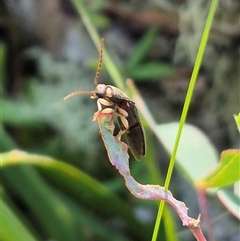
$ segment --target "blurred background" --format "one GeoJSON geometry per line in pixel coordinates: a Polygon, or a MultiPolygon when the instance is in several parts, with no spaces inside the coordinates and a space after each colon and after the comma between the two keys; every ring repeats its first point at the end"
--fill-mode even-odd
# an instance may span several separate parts
{"type": "MultiPolygon", "coordinates": [[[[76,90],[93,90],[95,87],[93,82],[99,59],[99,50],[94,45],[74,4],[78,1],[62,0],[1,0],[0,4],[1,8],[0,38],[1,64],[1,153],[17,149],[26,152],[29,157],[33,154],[51,157],[59,166],[50,173],[43,169],[40,164],[33,167],[10,166],[4,169],[1,185],[1,196],[7,201],[11,211],[30,234],[29,240],[112,240],[113,236],[115,240],[150,240],[159,202],[154,202],[138,200],[129,193],[117,171],[110,164],[100,136],[97,124],[91,121],[93,114],[97,109],[95,101],[86,96],[78,96],[66,101],[62,101],[66,95],[76,90]],[[67,168],[72,176],[79,175],[81,184],[86,180],[91,188],[74,187],[73,178],[68,182],[56,170],[67,168]],[[61,206],[65,211],[56,210],[56,219],[49,218],[45,206],[36,199],[47,198],[48,209],[61,206]],[[100,185],[98,190],[104,190],[102,194],[97,194],[96,185],[100,185]],[[129,213],[124,216],[122,209],[129,213]],[[58,164],[57,159],[66,164],[58,164]],[[61,204],[56,204],[53,200],[58,200],[61,204]],[[117,204],[112,205],[111,199],[117,204]],[[101,199],[105,195],[109,198],[101,199]],[[37,184],[28,187],[32,183],[37,184]]],[[[131,76],[155,119],[159,123],[166,123],[179,120],[202,33],[209,9],[210,3],[205,0],[161,0],[141,1],[97,0],[81,1],[86,7],[93,24],[105,41],[105,46],[125,79],[131,76]]],[[[239,112],[240,74],[240,5],[238,0],[220,0],[192,100],[187,122],[199,127],[210,139],[218,152],[230,148],[236,148],[239,144],[239,137],[232,115],[239,112]]],[[[155,167],[163,183],[170,158],[148,128],[146,133],[149,150],[148,156],[140,162],[130,160],[132,174],[139,182],[144,184],[156,182],[146,164],[148,158],[154,159],[155,167]]],[[[211,196],[208,205],[216,240],[239,241],[238,222],[225,208],[216,197],[211,196]]],[[[170,189],[178,199],[184,201],[189,208],[191,216],[197,217],[199,211],[196,190],[187,180],[181,170],[176,169],[173,176],[170,189]]],[[[170,207],[168,208],[176,233],[175,240],[195,240],[187,228],[182,226],[180,220],[170,207]]],[[[103,64],[99,82],[114,85],[103,64]]],[[[168,223],[164,218],[159,234],[159,240],[167,240],[165,230],[168,223]]]]}

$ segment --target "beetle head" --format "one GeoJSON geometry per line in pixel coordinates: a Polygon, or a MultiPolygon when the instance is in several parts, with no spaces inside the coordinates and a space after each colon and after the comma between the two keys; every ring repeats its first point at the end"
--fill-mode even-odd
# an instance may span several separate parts
{"type": "Polygon", "coordinates": [[[95,91],[95,95],[99,98],[111,98],[113,94],[113,91],[111,87],[107,85],[103,84],[98,84],[96,87],[95,91]]]}
{"type": "Polygon", "coordinates": [[[104,84],[98,84],[95,89],[95,93],[97,97],[98,96],[100,98],[104,98],[105,97],[106,87],[108,87],[104,84]]]}

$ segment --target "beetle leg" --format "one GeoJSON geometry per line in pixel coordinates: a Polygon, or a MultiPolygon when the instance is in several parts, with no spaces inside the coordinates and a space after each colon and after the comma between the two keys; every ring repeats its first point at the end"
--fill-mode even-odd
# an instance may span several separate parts
{"type": "Polygon", "coordinates": [[[106,108],[102,110],[101,109],[101,113],[110,114],[115,114],[115,110],[111,108],[106,108]]]}
{"type": "Polygon", "coordinates": [[[120,142],[121,140],[121,136],[126,133],[126,130],[120,130],[119,133],[114,137],[117,138],[120,142]]]}
{"type": "Polygon", "coordinates": [[[97,101],[98,112],[99,111],[103,110],[102,109],[102,106],[99,98],[97,101]]]}
{"type": "MultiPolygon", "coordinates": [[[[95,121],[97,117],[97,113],[99,112],[108,114],[112,114],[115,116],[119,117],[123,127],[124,127],[124,130],[120,130],[118,134],[116,136],[117,139],[120,140],[122,135],[127,132],[129,132],[129,124],[126,118],[128,117],[128,115],[127,111],[122,108],[118,107],[114,107],[114,104],[110,101],[103,98],[100,98],[97,100],[98,112],[95,113],[93,117],[93,121],[95,121]],[[107,108],[104,108],[105,107],[107,108]],[[112,107],[114,108],[111,108],[112,107]]],[[[113,134],[115,127],[114,122],[112,119],[106,126],[106,128],[110,130],[113,134]]]]}
{"type": "Polygon", "coordinates": [[[124,134],[129,132],[129,124],[126,118],[123,116],[119,114],[118,115],[121,121],[123,126],[124,126],[125,129],[124,130],[120,129],[118,135],[117,133],[116,137],[119,141],[121,140],[121,136],[124,134]]]}
{"type": "Polygon", "coordinates": [[[105,99],[101,98],[100,97],[97,101],[98,110],[101,111],[102,111],[103,107],[102,109],[103,106],[108,106],[106,107],[111,106],[115,105],[111,102],[105,99]]]}
{"type": "Polygon", "coordinates": [[[122,135],[129,132],[129,124],[126,118],[128,117],[128,115],[127,111],[119,107],[117,107],[117,111],[119,112],[115,112],[115,115],[119,117],[122,124],[124,128],[124,130],[120,130],[118,134],[117,133],[116,138],[120,141],[122,135]]]}
{"type": "MultiPolygon", "coordinates": [[[[100,97],[97,101],[97,103],[98,111],[96,112],[95,113],[93,117],[93,121],[95,121],[97,119],[97,115],[99,112],[107,114],[113,114],[115,113],[115,109],[111,108],[111,106],[115,105],[111,102],[105,99],[101,98],[100,97]],[[104,106],[109,107],[103,109],[104,106]]],[[[111,120],[107,123],[106,128],[112,132],[110,133],[113,133],[115,128],[114,121],[112,117],[112,120],[111,120]]]]}
{"type": "Polygon", "coordinates": [[[125,129],[125,132],[128,132],[129,128],[129,124],[127,120],[124,116],[120,115],[119,117],[125,129]]]}
{"type": "Polygon", "coordinates": [[[130,130],[129,129],[129,124],[126,118],[128,117],[128,115],[127,111],[119,107],[117,107],[118,112],[117,113],[117,117],[118,115],[126,131],[130,130]]]}
{"type": "Polygon", "coordinates": [[[100,98],[97,101],[97,105],[98,109],[97,113],[96,111],[93,117],[93,121],[97,120],[96,119],[96,116],[98,112],[109,113],[110,113],[110,114],[114,112],[115,111],[111,108],[107,108],[103,109],[103,106],[112,106],[113,104],[107,100],[103,99],[104,98],[100,98]]]}
{"type": "Polygon", "coordinates": [[[97,115],[99,112],[108,113],[110,114],[114,112],[115,111],[111,108],[107,108],[103,109],[103,106],[112,106],[113,104],[107,100],[103,99],[104,98],[99,98],[97,101],[97,103],[98,111],[94,113],[93,120],[94,121],[96,121],[97,117],[97,115]]]}
{"type": "Polygon", "coordinates": [[[117,109],[120,115],[124,116],[125,118],[128,117],[128,112],[122,108],[118,107],[117,108],[117,109]]]}

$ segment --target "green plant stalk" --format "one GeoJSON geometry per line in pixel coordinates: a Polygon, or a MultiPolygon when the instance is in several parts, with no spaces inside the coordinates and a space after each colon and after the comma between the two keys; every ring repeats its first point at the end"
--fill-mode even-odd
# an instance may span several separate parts
{"type": "MultiPolygon", "coordinates": [[[[86,8],[84,3],[83,0],[72,0],[72,2],[75,6],[81,17],[83,22],[91,37],[97,49],[99,49],[100,45],[100,37],[96,30],[95,26],[93,25],[91,21],[90,16],[88,13],[88,9],[86,8]]],[[[115,85],[119,88],[123,90],[125,85],[123,81],[123,76],[121,75],[119,70],[112,60],[105,48],[103,52],[103,56],[104,55],[103,59],[103,63],[104,63],[109,74],[115,85]]]]}
{"type": "MultiPolygon", "coordinates": [[[[190,81],[189,87],[187,93],[183,108],[182,114],[180,119],[180,123],[175,143],[168,170],[164,187],[168,189],[170,182],[175,162],[176,155],[179,144],[182,131],[186,118],[189,108],[196,81],[197,77],[202,61],[207,42],[214,17],[217,8],[218,2],[218,0],[212,0],[212,1],[207,19],[200,44],[195,63],[190,81]]],[[[161,200],[160,204],[157,217],[155,224],[154,230],[153,232],[152,241],[155,241],[157,238],[157,234],[159,229],[161,217],[163,212],[164,204],[166,204],[162,201],[161,200]]]]}
{"type": "Polygon", "coordinates": [[[6,80],[6,67],[7,53],[7,49],[6,44],[3,43],[5,42],[0,42],[0,95],[2,95],[3,94],[5,90],[6,80]]]}

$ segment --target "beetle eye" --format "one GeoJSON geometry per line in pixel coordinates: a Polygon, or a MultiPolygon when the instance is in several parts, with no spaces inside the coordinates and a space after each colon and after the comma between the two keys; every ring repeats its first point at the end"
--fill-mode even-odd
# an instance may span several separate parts
{"type": "Polygon", "coordinates": [[[104,98],[104,95],[101,93],[96,93],[97,97],[102,98],[104,98]]]}

